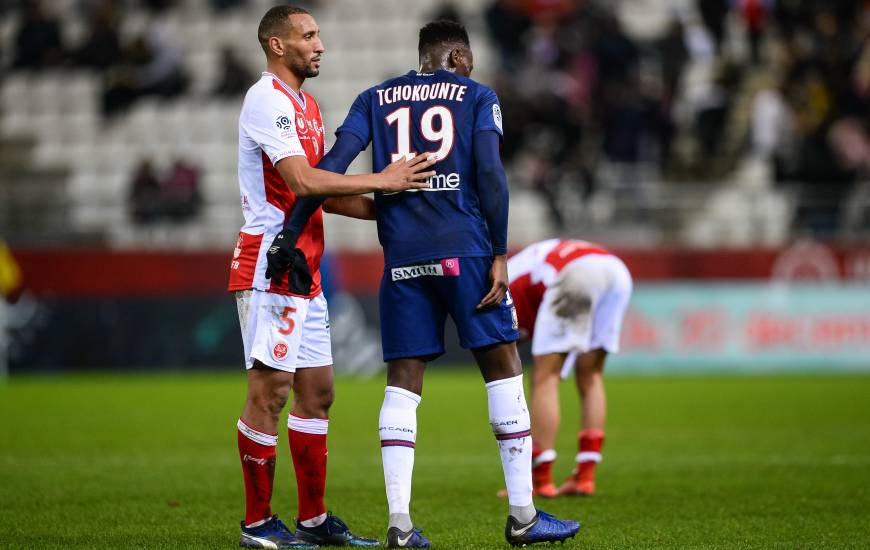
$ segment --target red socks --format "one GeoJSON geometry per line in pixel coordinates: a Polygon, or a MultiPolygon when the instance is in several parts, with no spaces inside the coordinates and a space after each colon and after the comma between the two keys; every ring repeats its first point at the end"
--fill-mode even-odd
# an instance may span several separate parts
{"type": "Polygon", "coordinates": [[[240,419],[237,424],[238,430],[238,446],[244,479],[246,503],[245,524],[250,525],[268,518],[272,516],[270,505],[275,470],[277,435],[266,434],[255,430],[248,426],[240,419]]]}
{"type": "Polygon", "coordinates": [[[548,450],[544,450],[534,447],[532,453],[532,466],[533,486],[538,487],[552,483],[552,467],[557,454],[552,449],[548,450]]]}
{"type": "Polygon", "coordinates": [[[326,513],[324,498],[326,476],[328,419],[311,419],[303,418],[290,414],[288,418],[288,431],[290,448],[294,466],[298,491],[298,517],[300,521],[310,520],[326,513]]]}
{"type": "Polygon", "coordinates": [[[589,429],[579,432],[579,452],[576,457],[576,461],[578,464],[578,481],[594,481],[595,466],[602,460],[601,450],[604,440],[604,431],[597,429],[589,429]]]}

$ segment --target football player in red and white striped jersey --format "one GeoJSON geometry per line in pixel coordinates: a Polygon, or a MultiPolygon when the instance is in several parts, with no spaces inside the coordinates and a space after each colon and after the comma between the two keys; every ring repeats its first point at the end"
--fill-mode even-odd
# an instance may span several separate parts
{"type": "Polygon", "coordinates": [[[320,260],[324,247],[322,213],[319,209],[297,236],[284,227],[298,195],[335,195],[324,204],[325,210],[358,218],[374,219],[374,208],[371,199],[357,195],[374,191],[398,191],[427,187],[426,179],[434,175],[423,155],[410,160],[401,159],[378,174],[346,176],[315,168],[324,153],[324,129],[319,106],[312,96],[300,88],[306,78],[317,76],[324,49],[315,19],[303,9],[291,6],[278,6],[269,10],[259,24],[258,37],[267,59],[267,69],[246,94],[239,121],[239,179],[244,222],[230,264],[229,290],[236,296],[243,339],[248,387],[244,409],[237,423],[237,438],[245,485],[246,509],[240,544],[246,547],[311,547],[315,544],[351,544],[357,546],[378,546],[378,541],[354,536],[339,519],[326,513],[323,500],[326,470],[328,414],[333,398],[333,372],[327,304],[320,287],[320,260]],[[295,536],[270,510],[275,463],[279,415],[293,390],[293,404],[288,420],[288,434],[298,488],[298,519],[295,536]]]}
{"type": "Polygon", "coordinates": [[[513,256],[508,262],[511,295],[515,305],[522,339],[531,339],[533,358],[531,412],[533,448],[533,482],[535,494],[546,497],[561,495],[592,495],[595,489],[595,466],[600,461],[604,435],[606,404],[602,374],[607,354],[618,351],[622,320],[632,292],[632,279],[623,262],[604,248],[584,241],[552,239],[533,244],[513,256]],[[577,387],[582,400],[576,469],[558,490],[553,483],[551,470],[556,454],[554,446],[560,420],[558,387],[561,377],[566,377],[575,371],[577,387]]]}

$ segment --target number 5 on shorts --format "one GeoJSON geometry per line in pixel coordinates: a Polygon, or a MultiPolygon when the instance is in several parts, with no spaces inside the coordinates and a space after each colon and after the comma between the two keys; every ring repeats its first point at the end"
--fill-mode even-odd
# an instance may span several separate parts
{"type": "Polygon", "coordinates": [[[279,333],[283,335],[288,335],[292,333],[295,328],[295,322],[289,315],[296,312],[297,308],[289,306],[286,306],[283,311],[279,319],[287,324],[286,328],[279,329],[279,333]]]}

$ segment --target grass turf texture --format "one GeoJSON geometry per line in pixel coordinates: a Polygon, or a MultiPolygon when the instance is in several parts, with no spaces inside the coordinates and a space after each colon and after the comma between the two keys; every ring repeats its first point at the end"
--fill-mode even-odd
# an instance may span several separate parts
{"type": "MultiPolygon", "coordinates": [[[[605,458],[600,468],[598,496],[537,502],[556,516],[580,519],[585,526],[569,546],[595,548],[657,547],[768,548],[863,547],[870,539],[870,378],[864,377],[805,378],[609,378],[610,411],[605,458]]],[[[242,373],[85,377],[13,378],[0,392],[0,548],[236,548],[239,520],[243,514],[243,493],[235,441],[235,423],[245,393],[242,373]]],[[[476,371],[435,371],[428,374],[418,422],[420,427],[411,513],[437,548],[507,548],[502,536],[506,503],[493,496],[503,484],[495,443],[486,420],[485,392],[476,371]]],[[[339,379],[331,420],[327,504],[357,532],[383,539],[387,514],[376,425],[384,382],[339,379]]],[[[558,445],[557,484],[569,471],[575,450],[577,401],[569,384],[563,384],[564,420],[558,445]]],[[[285,430],[281,429],[274,509],[287,521],[295,514],[295,490],[285,430]]]]}

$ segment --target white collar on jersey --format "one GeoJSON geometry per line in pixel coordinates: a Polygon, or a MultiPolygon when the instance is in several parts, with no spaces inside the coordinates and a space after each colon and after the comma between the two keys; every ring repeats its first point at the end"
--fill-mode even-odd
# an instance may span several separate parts
{"type": "Polygon", "coordinates": [[[262,76],[267,76],[273,78],[273,80],[279,83],[285,91],[292,95],[299,103],[303,108],[307,108],[304,94],[301,93],[302,91],[300,87],[300,93],[295,92],[292,88],[285,84],[282,80],[272,73],[265,71],[262,74],[262,76]]]}

